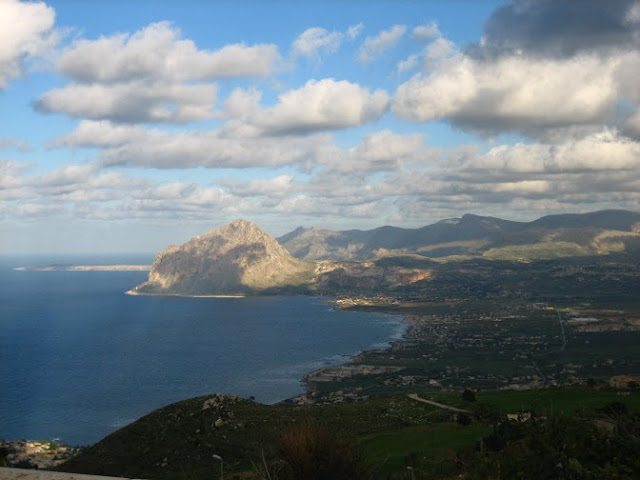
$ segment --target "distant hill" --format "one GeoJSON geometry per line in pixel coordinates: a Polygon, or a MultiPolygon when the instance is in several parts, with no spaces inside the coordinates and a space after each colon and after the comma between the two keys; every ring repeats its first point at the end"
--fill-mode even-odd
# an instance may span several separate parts
{"type": "Polygon", "coordinates": [[[390,254],[418,254],[433,258],[447,257],[452,255],[481,256],[492,259],[528,260],[583,255],[593,255],[640,249],[640,213],[621,210],[606,210],[583,214],[567,214],[546,216],[531,222],[518,222],[467,214],[459,218],[448,219],[417,229],[407,229],[388,226],[366,231],[358,230],[336,231],[312,228],[306,229],[301,227],[277,239],[295,257],[309,261],[325,260],[344,261],[360,261],[390,254]]]}
{"type": "Polygon", "coordinates": [[[580,215],[554,215],[526,223],[467,214],[460,218],[444,220],[418,229],[406,229],[387,226],[368,231],[352,230],[339,232],[322,229],[297,229],[279,239],[282,245],[252,222],[240,220],[193,238],[181,246],[171,246],[156,257],[147,281],[131,290],[131,294],[187,295],[232,295],[294,293],[317,294],[423,292],[444,281],[460,286],[462,281],[450,279],[463,273],[463,279],[481,278],[484,283],[491,278],[491,269],[500,268],[497,261],[518,262],[599,256],[611,253],[639,256],[640,252],[640,213],[612,210],[580,215]]]}
{"type": "Polygon", "coordinates": [[[314,264],[296,259],[273,238],[265,233],[254,223],[244,220],[237,220],[223,227],[193,238],[180,247],[174,245],[158,255],[153,264],[147,281],[129,292],[135,294],[229,295],[252,293],[282,289],[307,283],[313,274],[314,264]]]}

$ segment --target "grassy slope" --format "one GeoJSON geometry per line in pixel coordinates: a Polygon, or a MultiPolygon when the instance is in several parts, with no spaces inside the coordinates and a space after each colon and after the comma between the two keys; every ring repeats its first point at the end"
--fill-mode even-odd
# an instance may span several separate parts
{"type": "MultiPolygon", "coordinates": [[[[466,427],[453,423],[451,413],[408,399],[404,394],[374,398],[358,403],[296,407],[281,405],[267,406],[248,401],[227,402],[220,408],[202,410],[206,396],[177,403],[154,412],[113,434],[60,468],[67,471],[145,478],[210,478],[215,467],[212,455],[216,454],[224,458],[227,471],[243,476],[253,471],[251,461],[258,461],[262,449],[268,457],[274,454],[280,434],[297,425],[312,424],[337,432],[340,438],[350,438],[362,446],[369,461],[376,466],[380,475],[403,472],[407,461],[417,455],[439,458],[452,458],[454,451],[475,446],[480,438],[491,430],[490,424],[476,421],[466,427]],[[225,419],[225,424],[217,428],[213,425],[218,418],[225,419]]],[[[535,410],[538,414],[583,412],[592,413],[610,401],[623,401],[631,412],[640,412],[640,392],[623,398],[614,392],[593,390],[547,389],[521,392],[507,391],[479,392],[476,402],[491,405],[503,413],[535,410]]],[[[459,392],[429,392],[430,396],[442,402],[473,408],[475,404],[463,403],[459,392]]]]}

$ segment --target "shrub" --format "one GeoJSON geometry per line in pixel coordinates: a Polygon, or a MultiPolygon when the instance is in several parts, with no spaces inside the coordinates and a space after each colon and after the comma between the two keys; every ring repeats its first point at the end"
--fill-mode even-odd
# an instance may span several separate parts
{"type": "Polygon", "coordinates": [[[476,400],[476,396],[475,392],[469,389],[465,389],[462,394],[462,400],[466,402],[475,402],[476,400]]]}
{"type": "Polygon", "coordinates": [[[313,425],[303,425],[284,432],[281,437],[278,455],[269,465],[262,474],[263,478],[274,480],[337,480],[366,479],[373,478],[373,472],[366,462],[361,451],[354,443],[350,443],[336,433],[313,425]]]}

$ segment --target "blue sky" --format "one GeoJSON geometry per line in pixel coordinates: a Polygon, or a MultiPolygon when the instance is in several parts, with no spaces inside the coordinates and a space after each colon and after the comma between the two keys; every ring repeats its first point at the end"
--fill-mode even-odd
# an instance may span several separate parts
{"type": "Polygon", "coordinates": [[[416,227],[468,212],[529,221],[545,214],[615,208],[640,209],[640,2],[633,0],[606,2],[591,0],[274,2],[136,1],[91,2],[75,1],[28,2],[0,0],[0,253],[153,252],[240,217],[254,220],[272,235],[281,235],[300,225],[342,229],[390,225],[416,227]]]}

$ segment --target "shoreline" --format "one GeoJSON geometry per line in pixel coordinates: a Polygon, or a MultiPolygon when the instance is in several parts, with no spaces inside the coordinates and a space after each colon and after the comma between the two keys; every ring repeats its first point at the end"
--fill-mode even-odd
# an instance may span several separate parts
{"type": "MultiPolygon", "coordinates": [[[[411,341],[412,327],[414,323],[411,316],[404,313],[387,311],[384,307],[390,304],[366,300],[362,303],[352,298],[337,298],[330,302],[337,311],[358,310],[358,307],[364,307],[371,313],[376,313],[399,317],[398,324],[403,326],[403,333],[399,338],[394,334],[385,344],[383,348],[370,348],[362,350],[351,356],[347,362],[323,367],[307,372],[299,380],[304,386],[304,392],[275,403],[279,404],[289,404],[308,405],[335,400],[330,394],[328,398],[323,395],[319,395],[312,386],[315,381],[320,383],[324,381],[337,382],[345,381],[355,376],[377,376],[385,374],[393,374],[402,371],[405,367],[396,367],[388,365],[369,365],[358,363],[357,359],[364,354],[371,352],[390,353],[401,343],[411,341]]],[[[368,398],[368,396],[363,397],[357,394],[343,394],[338,396],[341,400],[346,399],[353,401],[368,398]]]]}
{"type": "Polygon", "coordinates": [[[116,265],[57,265],[37,266],[33,267],[29,266],[23,267],[16,267],[12,269],[15,271],[64,271],[79,272],[98,271],[102,272],[113,271],[127,272],[140,271],[149,271],[152,265],[124,264],[118,264],[116,265]]]}
{"type": "Polygon", "coordinates": [[[238,294],[229,294],[207,295],[181,294],[155,293],[151,293],[139,292],[132,289],[124,292],[125,295],[136,296],[145,296],[168,297],[198,298],[246,298],[248,295],[238,294]]]}

